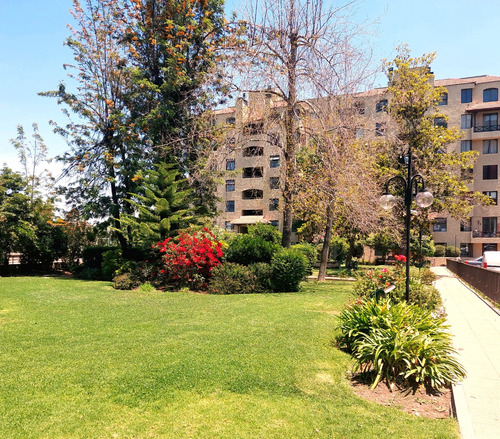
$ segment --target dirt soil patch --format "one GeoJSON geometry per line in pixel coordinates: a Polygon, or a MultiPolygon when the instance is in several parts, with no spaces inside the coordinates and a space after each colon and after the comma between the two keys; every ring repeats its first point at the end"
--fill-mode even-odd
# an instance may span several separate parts
{"type": "Polygon", "coordinates": [[[354,390],[356,394],[365,399],[376,402],[383,405],[397,407],[406,412],[413,415],[436,419],[452,417],[452,400],[451,389],[444,389],[440,392],[428,393],[423,385],[415,389],[405,389],[395,386],[392,391],[385,383],[379,383],[375,389],[371,390],[369,385],[361,377],[353,376],[351,382],[354,390]]]}

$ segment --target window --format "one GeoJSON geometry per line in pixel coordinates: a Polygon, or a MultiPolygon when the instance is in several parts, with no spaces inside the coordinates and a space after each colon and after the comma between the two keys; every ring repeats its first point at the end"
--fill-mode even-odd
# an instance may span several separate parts
{"type": "Polygon", "coordinates": [[[243,210],[242,212],[242,216],[262,216],[263,214],[263,210],[259,209],[251,209],[247,210],[243,210]]]}
{"type": "Polygon", "coordinates": [[[497,251],[497,244],[495,243],[487,243],[482,245],[482,253],[484,254],[485,251],[497,251]]]}
{"type": "Polygon", "coordinates": [[[472,114],[465,114],[461,115],[461,129],[468,129],[472,128],[472,114]]]}
{"type": "Polygon", "coordinates": [[[279,177],[271,177],[270,180],[270,189],[279,189],[280,186],[279,177]]]}
{"type": "Polygon", "coordinates": [[[249,157],[258,156],[262,156],[264,152],[264,151],[263,147],[255,146],[251,146],[246,148],[243,150],[243,157],[249,157]]]}
{"type": "Polygon", "coordinates": [[[235,180],[226,180],[226,192],[230,192],[235,191],[235,180]]]}
{"type": "Polygon", "coordinates": [[[471,225],[471,218],[467,218],[467,219],[461,221],[460,224],[460,231],[470,232],[472,228],[471,225]]]}
{"type": "Polygon", "coordinates": [[[496,88],[488,88],[483,91],[483,102],[489,102],[498,101],[498,89],[496,88]]]}
{"type": "Polygon", "coordinates": [[[278,168],[280,165],[280,156],[278,155],[273,155],[271,156],[270,157],[270,168],[278,168]]]}
{"type": "Polygon", "coordinates": [[[439,106],[447,105],[448,103],[448,92],[447,94],[446,92],[441,95],[440,99],[437,104],[439,106]]]}
{"type": "Polygon", "coordinates": [[[279,199],[277,198],[272,198],[274,199],[270,199],[269,206],[269,211],[276,211],[278,209],[279,203],[279,199]]]}
{"type": "Polygon", "coordinates": [[[484,191],[483,194],[487,196],[492,200],[493,204],[493,205],[497,205],[497,191],[484,191]]]}
{"type": "Polygon", "coordinates": [[[235,170],[235,159],[227,159],[226,162],[226,170],[230,170],[229,171],[235,170]]]}
{"type": "Polygon", "coordinates": [[[463,257],[471,257],[472,255],[472,245],[469,243],[460,243],[460,256],[463,257]]]}
{"type": "Polygon", "coordinates": [[[355,107],[359,115],[360,114],[365,114],[365,106],[364,102],[355,102],[355,107]]]}
{"type": "Polygon", "coordinates": [[[271,145],[278,146],[280,145],[280,135],[276,133],[272,133],[268,134],[268,140],[271,145]]]}
{"type": "Polygon", "coordinates": [[[486,131],[490,131],[497,130],[498,126],[498,113],[489,113],[483,115],[483,130],[486,131]]]}
{"type": "Polygon", "coordinates": [[[380,123],[376,123],[375,131],[375,135],[377,136],[381,136],[385,135],[386,129],[386,123],[384,122],[380,123]]]}
{"type": "Polygon", "coordinates": [[[226,124],[231,125],[235,125],[235,119],[234,117],[230,117],[226,119],[226,124]]]}
{"type": "Polygon", "coordinates": [[[484,165],[483,168],[483,180],[490,180],[497,179],[498,177],[498,165],[484,165]]]}
{"type": "Polygon", "coordinates": [[[276,228],[280,227],[279,226],[279,221],[277,220],[272,220],[271,219],[270,224],[276,228]]]}
{"type": "Polygon", "coordinates": [[[445,218],[437,218],[434,220],[433,227],[433,231],[436,232],[446,232],[447,230],[447,219],[445,218]]]}
{"type": "Polygon", "coordinates": [[[381,100],[376,104],[376,112],[379,112],[386,111],[387,105],[388,105],[388,101],[385,99],[381,100]]]}
{"type": "Polygon", "coordinates": [[[263,191],[259,189],[250,189],[242,191],[242,199],[246,200],[259,199],[263,199],[263,191]]]}
{"type": "Polygon", "coordinates": [[[462,140],[461,143],[461,152],[467,152],[472,150],[472,141],[470,140],[462,140]]]}
{"type": "Polygon", "coordinates": [[[245,167],[247,168],[243,168],[242,178],[262,178],[263,176],[263,168],[261,167],[245,167]]]}
{"type": "Polygon", "coordinates": [[[243,131],[244,135],[256,135],[263,134],[264,132],[264,125],[261,121],[261,123],[252,123],[245,125],[245,126],[243,131]]]}
{"type": "Polygon", "coordinates": [[[461,92],[461,103],[468,103],[472,102],[472,89],[470,88],[466,88],[468,89],[462,89],[461,92]]]}
{"type": "Polygon", "coordinates": [[[483,140],[483,154],[494,154],[498,153],[498,140],[496,139],[490,139],[488,140],[483,140]]]}
{"type": "Polygon", "coordinates": [[[497,228],[497,217],[483,217],[482,220],[482,227],[483,237],[494,237],[496,236],[497,228]]]}
{"type": "Polygon", "coordinates": [[[235,212],[235,201],[233,200],[228,200],[230,201],[226,201],[226,212],[235,212]]]}
{"type": "Polygon", "coordinates": [[[434,126],[437,127],[447,128],[447,122],[445,118],[443,117],[438,117],[434,119],[434,126]]]}
{"type": "Polygon", "coordinates": [[[225,228],[227,231],[231,231],[234,230],[234,226],[230,221],[226,221],[225,224],[225,228]]]}

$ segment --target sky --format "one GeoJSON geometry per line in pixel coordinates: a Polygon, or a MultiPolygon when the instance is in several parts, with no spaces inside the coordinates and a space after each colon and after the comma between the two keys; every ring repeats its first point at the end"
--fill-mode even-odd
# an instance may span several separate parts
{"type": "MultiPolygon", "coordinates": [[[[48,121],[55,120],[63,124],[65,120],[55,98],[37,96],[38,92],[56,89],[59,83],[65,80],[67,74],[62,65],[72,63],[72,52],[62,44],[69,35],[66,25],[73,22],[69,10],[72,6],[72,0],[0,0],[0,166],[4,163],[16,170],[21,170],[16,151],[9,141],[17,135],[17,125],[22,124],[28,136],[32,133],[31,124],[36,122],[52,157],[64,152],[67,148],[63,139],[53,133],[48,121]]],[[[413,56],[436,52],[437,56],[432,68],[437,79],[454,78],[488,74],[500,76],[500,57],[496,52],[500,19],[500,0],[493,0],[487,3],[476,0],[366,0],[361,2],[357,9],[358,19],[373,22],[371,42],[377,59],[394,59],[395,49],[400,43],[407,43],[413,56]]],[[[228,0],[225,11],[240,10],[239,0],[228,0]]],[[[385,78],[381,72],[376,81],[376,86],[386,86],[385,78]]],[[[325,0],[325,2],[346,3],[335,0],[325,0]]],[[[58,168],[53,166],[53,172],[57,174],[58,168]]]]}

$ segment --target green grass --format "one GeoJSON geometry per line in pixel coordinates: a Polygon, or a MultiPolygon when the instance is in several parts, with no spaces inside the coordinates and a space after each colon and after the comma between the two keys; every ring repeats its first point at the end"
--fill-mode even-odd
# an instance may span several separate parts
{"type": "Polygon", "coordinates": [[[352,285],[347,283],[325,284],[307,283],[300,293],[260,295],[222,296],[148,291],[125,292],[113,290],[109,283],[50,278],[0,278],[0,436],[7,438],[296,438],[458,438],[458,427],[454,420],[431,420],[410,416],[395,408],[379,406],[355,396],[345,376],[351,364],[348,356],[332,347],[336,314],[342,307],[352,285]]]}

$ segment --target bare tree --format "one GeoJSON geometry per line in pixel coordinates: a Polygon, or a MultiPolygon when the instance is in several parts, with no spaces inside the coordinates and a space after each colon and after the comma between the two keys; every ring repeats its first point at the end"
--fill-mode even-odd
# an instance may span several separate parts
{"type": "Polygon", "coordinates": [[[357,137],[357,127],[361,125],[360,110],[356,104],[356,96],[345,94],[322,99],[309,103],[314,112],[307,120],[307,126],[311,132],[307,145],[302,146],[298,154],[298,165],[299,171],[294,179],[294,185],[298,190],[294,205],[294,209],[301,218],[316,222],[317,227],[321,227],[323,234],[323,246],[321,254],[318,280],[324,280],[325,276],[332,234],[335,230],[348,238],[351,257],[353,253],[356,235],[368,235],[379,227],[378,205],[379,191],[374,165],[376,156],[375,143],[357,137]]]}
{"type": "Polygon", "coordinates": [[[281,185],[283,201],[283,246],[290,247],[293,212],[293,203],[296,192],[292,177],[297,174],[296,152],[307,131],[303,124],[303,116],[307,107],[303,99],[353,93],[367,77],[370,54],[365,45],[366,24],[355,24],[353,7],[360,2],[356,0],[347,2],[339,6],[332,5],[330,1],[316,0],[249,0],[248,17],[240,23],[240,28],[242,44],[238,47],[239,54],[235,58],[240,74],[234,76],[240,79],[239,91],[247,91],[265,88],[267,93],[274,95],[283,105],[278,117],[273,119],[283,134],[282,151],[285,165],[281,185]]]}

